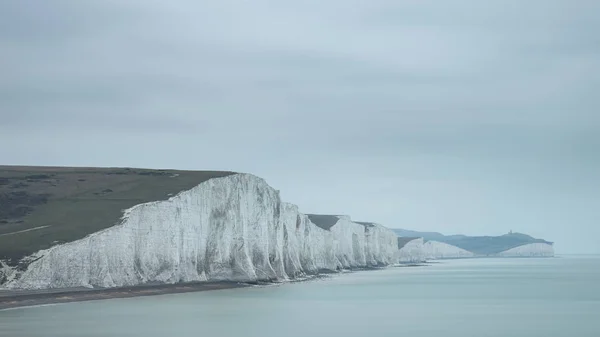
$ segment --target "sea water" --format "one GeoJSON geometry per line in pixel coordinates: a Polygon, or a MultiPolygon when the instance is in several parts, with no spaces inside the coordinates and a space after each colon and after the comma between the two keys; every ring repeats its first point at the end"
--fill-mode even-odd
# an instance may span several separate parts
{"type": "Polygon", "coordinates": [[[271,286],[75,303],[0,311],[0,337],[23,337],[150,336],[239,336],[248,337],[313,336],[376,337],[380,336],[509,337],[527,336],[560,337],[600,337],[600,257],[566,257],[526,259],[477,259],[444,261],[420,267],[387,268],[382,270],[345,273],[315,280],[271,286]]]}

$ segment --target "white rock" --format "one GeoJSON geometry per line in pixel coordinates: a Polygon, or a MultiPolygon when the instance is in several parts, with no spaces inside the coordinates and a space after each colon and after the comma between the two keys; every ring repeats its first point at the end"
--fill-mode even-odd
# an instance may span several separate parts
{"type": "Polygon", "coordinates": [[[402,248],[397,251],[397,258],[398,262],[403,263],[416,263],[425,261],[426,259],[424,255],[424,238],[416,238],[406,243],[402,248]]]}
{"type": "Polygon", "coordinates": [[[473,253],[463,249],[446,243],[435,241],[426,241],[423,246],[423,254],[426,259],[438,259],[461,258],[465,258],[474,257],[473,253]]]}
{"type": "Polygon", "coordinates": [[[293,205],[281,202],[278,192],[269,186],[264,180],[249,174],[238,174],[209,180],[189,190],[181,192],[167,200],[140,204],[125,211],[121,224],[93,233],[82,239],[41,251],[29,258],[34,259],[25,272],[20,272],[16,279],[12,273],[6,287],[32,289],[76,287],[113,287],[134,285],[149,282],[175,283],[179,282],[228,280],[243,281],[276,279],[283,280],[320,271],[394,264],[397,258],[397,237],[392,231],[380,225],[364,226],[350,221],[349,217],[343,217],[328,232],[315,225],[293,205]]]}
{"type": "Polygon", "coordinates": [[[0,260],[0,284],[5,283],[12,281],[15,275],[15,271],[14,269],[9,267],[6,263],[0,260]]]}
{"type": "Polygon", "coordinates": [[[367,262],[367,266],[383,266],[397,263],[397,250],[398,252],[397,236],[393,231],[377,223],[371,223],[372,227],[370,226],[365,227],[366,245],[366,250],[365,248],[367,262]]]}
{"type": "Polygon", "coordinates": [[[507,250],[496,255],[498,256],[505,257],[554,257],[554,249],[552,244],[542,243],[530,243],[507,250]]]}

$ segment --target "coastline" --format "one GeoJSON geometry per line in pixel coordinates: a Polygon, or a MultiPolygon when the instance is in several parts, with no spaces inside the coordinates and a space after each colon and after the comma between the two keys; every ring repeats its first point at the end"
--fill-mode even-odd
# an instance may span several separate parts
{"type": "MultiPolygon", "coordinates": [[[[257,281],[217,281],[164,284],[147,284],[113,288],[72,288],[29,290],[0,290],[0,310],[29,307],[34,306],[111,299],[183,293],[242,288],[259,285],[269,285],[283,283],[273,280],[261,280],[257,281]]],[[[301,278],[287,281],[290,282],[303,282],[312,279],[348,272],[377,270],[389,267],[414,267],[423,266],[423,264],[405,264],[396,266],[378,267],[370,267],[347,269],[337,271],[321,270],[317,273],[301,278]]]]}
{"type": "Polygon", "coordinates": [[[16,291],[8,290],[0,290],[0,310],[34,306],[98,300],[147,296],[219,290],[241,288],[261,284],[261,282],[245,282],[220,281],[216,282],[200,282],[168,284],[139,285],[126,287],[94,289],[82,288],[51,289],[45,290],[20,290],[16,291]]]}
{"type": "MultiPolygon", "coordinates": [[[[123,287],[111,288],[71,288],[28,290],[0,290],[0,311],[10,309],[47,305],[99,300],[126,298],[195,292],[209,291],[242,288],[260,285],[269,285],[286,282],[278,282],[274,280],[261,280],[257,281],[211,281],[165,284],[146,284],[123,287]]],[[[427,261],[419,263],[403,263],[395,265],[344,269],[335,271],[329,270],[321,270],[317,273],[306,277],[287,281],[291,283],[307,281],[311,279],[330,276],[334,274],[341,274],[350,272],[378,270],[388,268],[405,268],[424,267],[443,262],[439,261],[427,261]]]]}

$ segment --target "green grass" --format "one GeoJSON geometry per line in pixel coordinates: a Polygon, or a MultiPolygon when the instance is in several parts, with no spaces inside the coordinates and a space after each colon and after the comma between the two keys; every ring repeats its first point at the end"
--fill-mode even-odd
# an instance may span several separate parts
{"type": "Polygon", "coordinates": [[[307,215],[312,223],[321,228],[326,230],[330,230],[339,220],[339,217],[334,215],[311,214],[307,214],[307,215]]]}
{"type": "Polygon", "coordinates": [[[227,176],[234,172],[206,171],[185,171],[120,168],[84,168],[0,166],[0,196],[4,202],[0,206],[0,258],[14,265],[23,257],[58,243],[70,242],[82,238],[87,235],[112,226],[118,223],[124,210],[141,203],[159,200],[165,200],[181,191],[189,189],[209,179],[227,176]],[[50,226],[42,229],[7,235],[2,235],[43,226],[50,226]],[[28,214],[22,215],[14,210],[29,208],[28,214]],[[47,196],[45,202],[40,202],[39,195],[47,196]],[[24,192],[27,197],[23,198],[24,192]]]}

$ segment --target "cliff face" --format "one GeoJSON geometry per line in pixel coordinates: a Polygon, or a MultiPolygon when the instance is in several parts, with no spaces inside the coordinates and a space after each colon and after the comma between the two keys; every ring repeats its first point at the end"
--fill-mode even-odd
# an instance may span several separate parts
{"type": "MultiPolygon", "coordinates": [[[[480,255],[447,243],[412,237],[398,237],[392,230],[375,223],[352,221],[349,216],[331,215],[307,215],[300,213],[295,205],[281,202],[279,194],[262,179],[249,174],[233,174],[207,180],[166,200],[143,203],[126,210],[119,224],[93,233],[81,239],[36,252],[21,260],[20,266],[10,265],[0,260],[0,284],[8,288],[36,289],[78,287],[113,287],[134,285],[152,282],[167,283],[228,280],[235,281],[284,280],[325,271],[383,266],[409,262],[421,262],[427,259],[466,258],[480,255]]],[[[554,256],[552,244],[539,242],[508,249],[495,256],[507,257],[536,256],[554,256]]],[[[78,217],[69,221],[86,221],[78,217]]]]}
{"type": "Polygon", "coordinates": [[[426,260],[424,252],[424,242],[423,238],[411,238],[406,240],[402,240],[405,239],[400,237],[398,239],[399,244],[399,248],[397,252],[397,258],[398,262],[403,263],[412,263],[423,262],[426,260]]]}
{"type": "Polygon", "coordinates": [[[9,267],[7,264],[2,261],[0,261],[0,285],[1,285],[8,282],[13,279],[14,273],[15,275],[14,269],[9,267]]]}
{"type": "Polygon", "coordinates": [[[426,259],[438,259],[461,258],[467,258],[476,256],[473,253],[463,249],[446,243],[435,241],[426,241],[423,246],[423,253],[426,259]]]}
{"type": "Polygon", "coordinates": [[[498,256],[505,257],[554,257],[554,249],[552,244],[544,243],[532,243],[510,249],[502,252],[498,254],[498,256]]]}
{"type": "Polygon", "coordinates": [[[127,210],[120,224],[89,235],[82,239],[43,250],[30,257],[31,262],[25,271],[11,271],[11,279],[5,279],[8,288],[27,288],[32,289],[74,287],[117,287],[152,282],[170,283],[196,281],[230,280],[241,281],[286,279],[323,270],[388,265],[396,262],[397,250],[396,234],[384,227],[376,224],[367,226],[350,221],[348,217],[340,217],[338,222],[328,230],[316,226],[293,205],[281,202],[279,194],[262,179],[245,173],[206,181],[167,200],[140,204],[127,210]]]}

